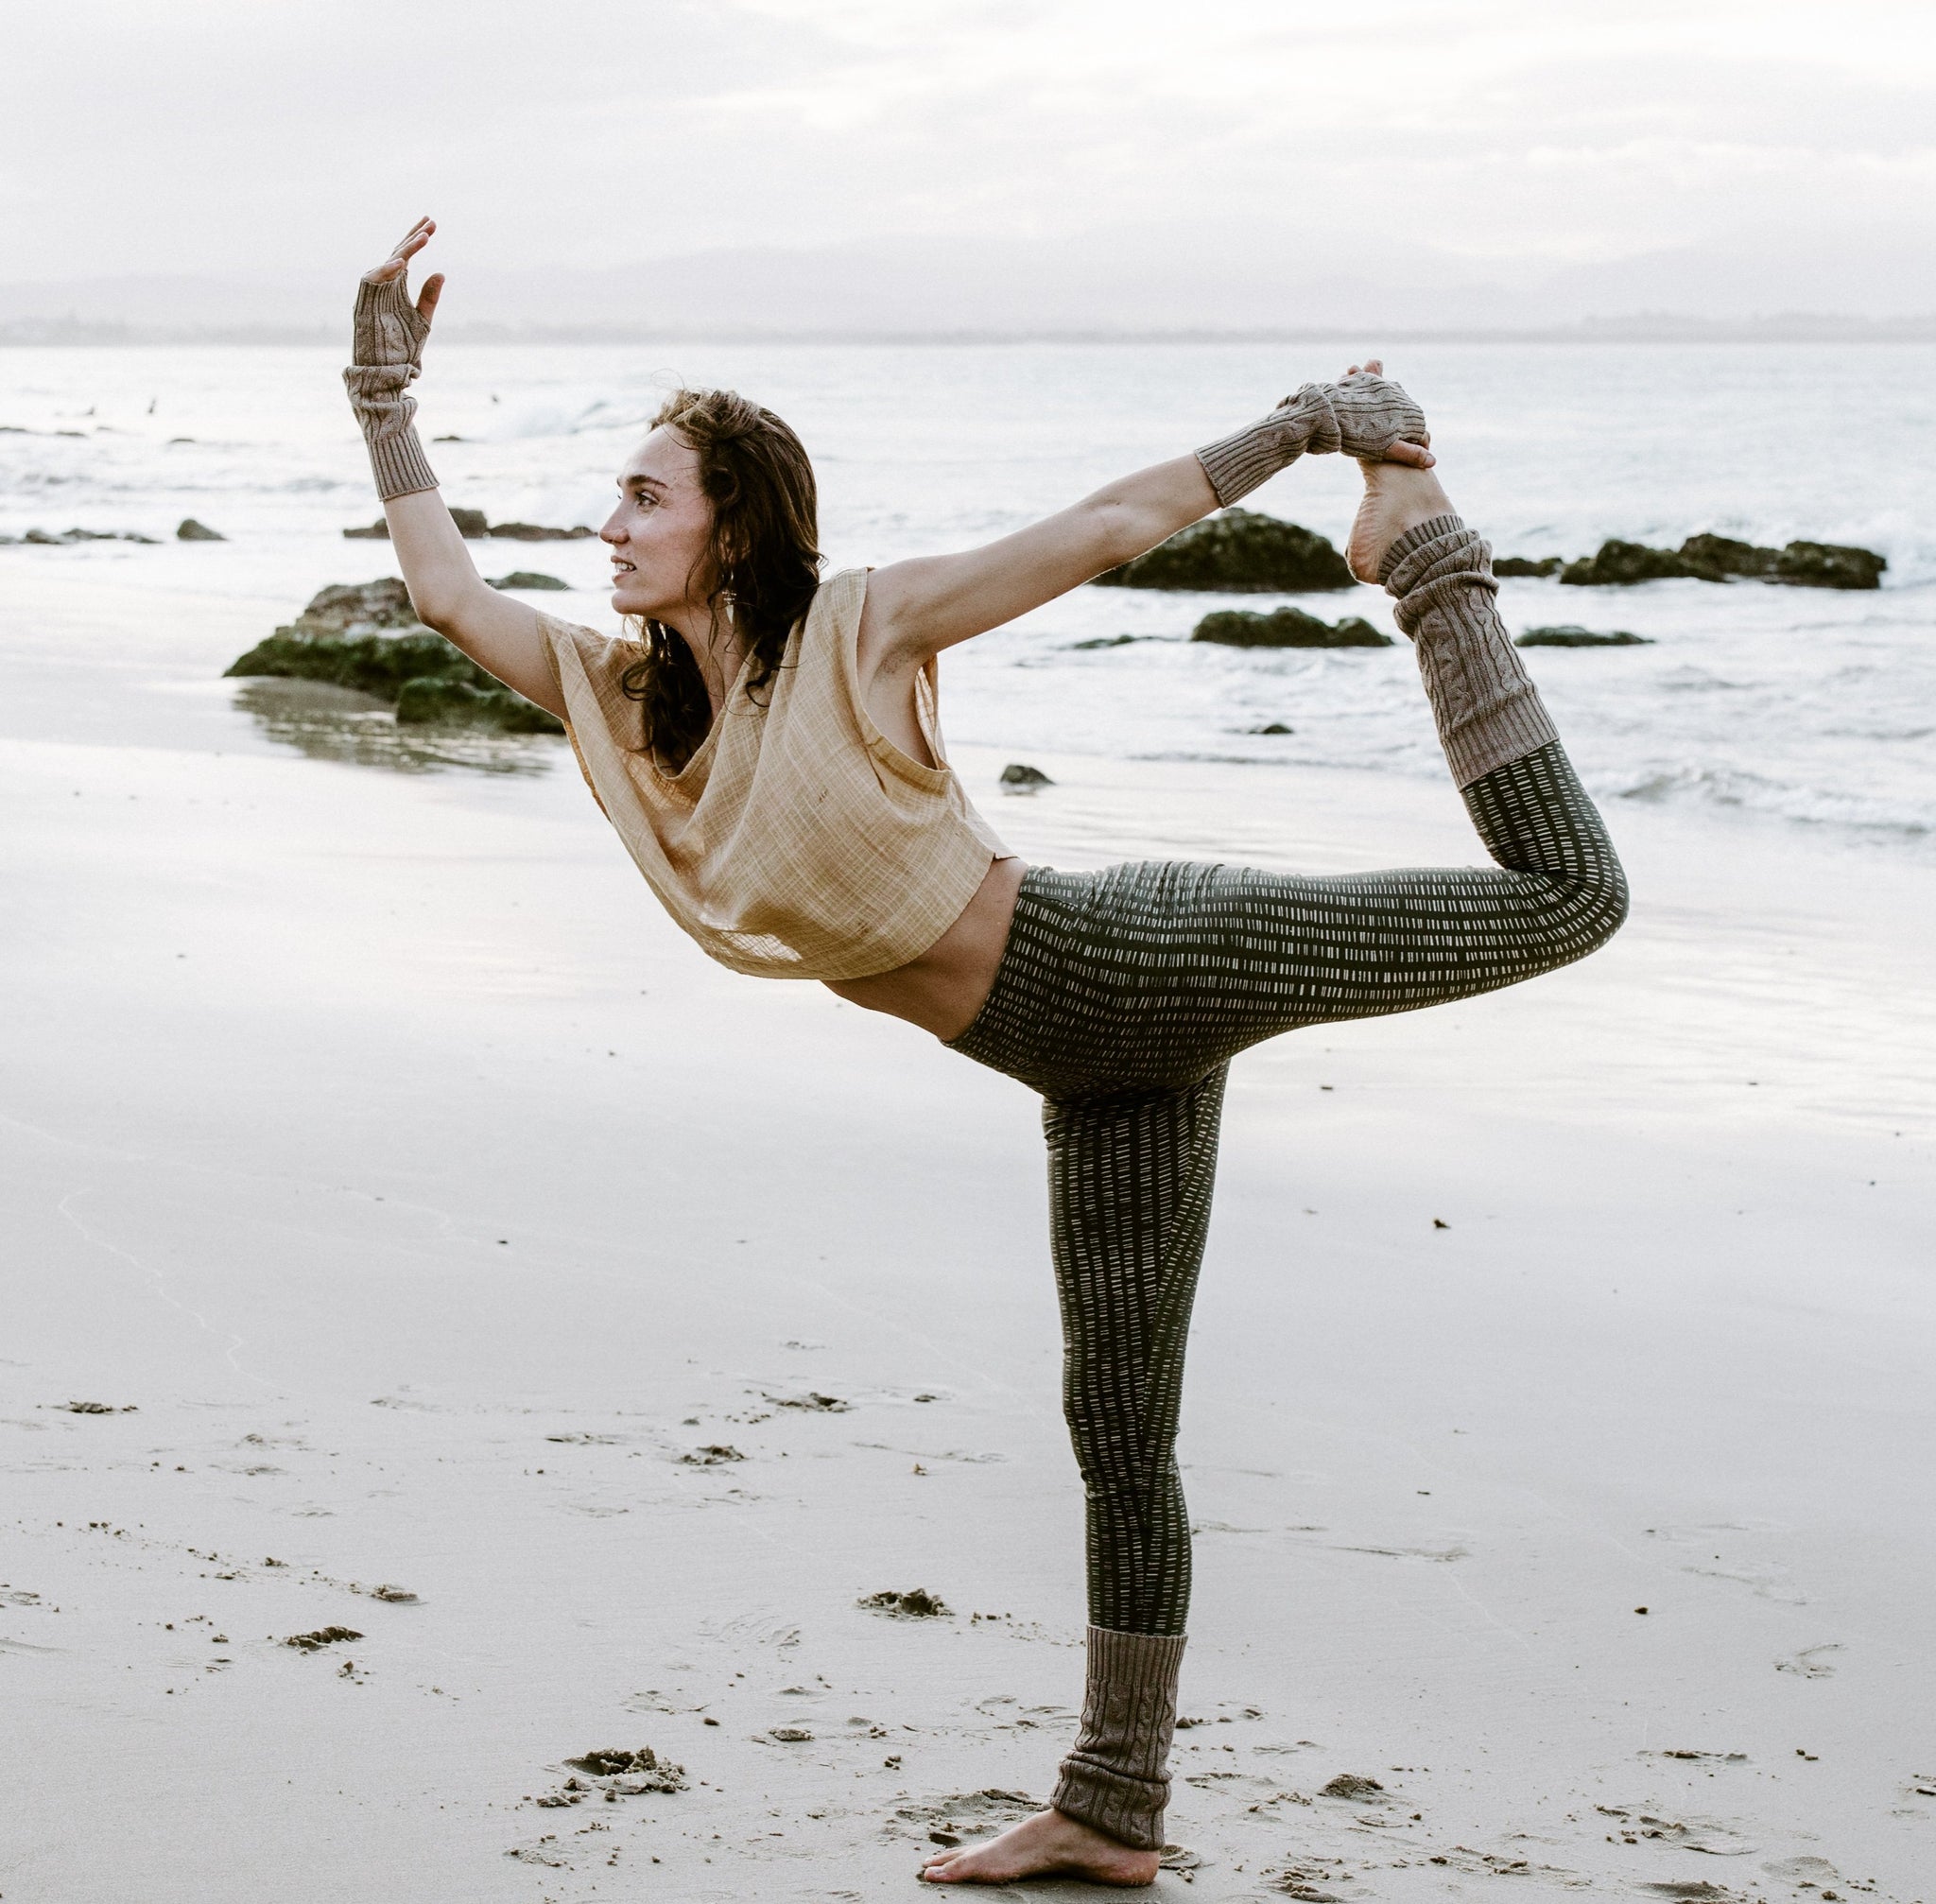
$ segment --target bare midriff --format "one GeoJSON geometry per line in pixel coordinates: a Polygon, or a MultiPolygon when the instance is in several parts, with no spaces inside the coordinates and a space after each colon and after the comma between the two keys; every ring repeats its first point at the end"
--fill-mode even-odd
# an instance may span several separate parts
{"type": "Polygon", "coordinates": [[[1016,857],[994,859],[973,898],[947,931],[919,958],[890,971],[852,980],[827,981],[829,990],[853,1003],[908,1020],[944,1041],[959,1036],[972,1024],[994,981],[1027,866],[1016,857]]]}

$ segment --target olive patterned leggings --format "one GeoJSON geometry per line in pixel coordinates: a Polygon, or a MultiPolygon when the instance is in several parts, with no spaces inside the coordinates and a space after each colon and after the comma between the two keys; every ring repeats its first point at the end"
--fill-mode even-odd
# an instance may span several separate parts
{"type": "Polygon", "coordinates": [[[950,1047],[1041,1092],[1048,1148],[1053,1257],[1065,1340],[1064,1407],[1086,1492],[1089,1617],[1093,1626],[1138,1636],[1183,1634],[1189,1592],[1189,1532],[1174,1453],[1185,1341],[1211,1203],[1220,1108],[1228,1060],[1252,1044],[1304,1026],[1411,1010],[1503,987],[1582,958],[1607,941],[1626,914],[1625,878],[1599,817],[1556,740],[1495,769],[1463,789],[1468,810],[1495,866],[1308,878],[1217,864],[1141,863],[1077,874],[1035,868],[1026,875],[995,984],[974,1024],[950,1047]]]}

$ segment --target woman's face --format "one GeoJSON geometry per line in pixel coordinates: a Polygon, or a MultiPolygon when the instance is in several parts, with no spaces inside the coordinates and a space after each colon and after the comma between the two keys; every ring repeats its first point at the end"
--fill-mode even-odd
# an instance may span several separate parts
{"type": "Polygon", "coordinates": [[[617,613],[676,624],[695,610],[704,614],[704,598],[712,586],[707,551],[714,511],[700,486],[698,454],[668,427],[661,426],[648,436],[618,476],[619,502],[599,533],[610,548],[614,574],[613,607],[617,613]]]}

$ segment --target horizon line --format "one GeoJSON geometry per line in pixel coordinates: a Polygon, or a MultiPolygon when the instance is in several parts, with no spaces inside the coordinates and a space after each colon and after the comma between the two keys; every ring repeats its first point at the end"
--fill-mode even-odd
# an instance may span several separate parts
{"type": "MultiPolygon", "coordinates": [[[[1753,319],[1707,319],[1669,313],[1642,313],[1619,318],[1590,318],[1533,325],[1389,326],[1375,322],[1219,328],[1183,325],[1127,329],[1089,325],[871,328],[824,326],[789,328],[717,325],[701,322],[675,325],[468,321],[439,332],[440,343],[604,345],[710,342],[841,346],[958,347],[1033,344],[1150,345],[1365,344],[1372,338],[1400,343],[1539,344],[1735,342],[1936,342],[1936,313],[1883,320],[1791,312],[1753,319]]],[[[0,320],[0,348],[197,345],[307,346],[341,342],[346,324],[147,325],[69,317],[0,320]]]]}

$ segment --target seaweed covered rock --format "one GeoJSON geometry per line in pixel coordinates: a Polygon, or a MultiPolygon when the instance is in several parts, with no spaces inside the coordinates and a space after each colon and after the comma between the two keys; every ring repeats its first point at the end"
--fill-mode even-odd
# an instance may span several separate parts
{"type": "Polygon", "coordinates": [[[1704,579],[1767,579],[1773,576],[1779,558],[1778,551],[1709,532],[1686,538],[1677,553],[1689,571],[1704,579]]]}
{"type": "Polygon", "coordinates": [[[1554,556],[1542,558],[1511,557],[1495,558],[1493,566],[1495,575],[1499,578],[1548,578],[1559,573],[1564,564],[1564,557],[1554,556]]]}
{"type": "Polygon", "coordinates": [[[1588,586],[1625,586],[1663,579],[1713,579],[1674,552],[1617,539],[1605,541],[1595,556],[1580,558],[1565,564],[1559,576],[1561,583],[1588,586]]]}
{"type": "MultiPolygon", "coordinates": [[[[486,513],[481,510],[452,506],[449,512],[461,536],[467,539],[482,539],[491,533],[486,513]]],[[[380,517],[367,528],[348,528],[341,532],[346,539],[390,540],[387,519],[380,517]]]]}
{"type": "Polygon", "coordinates": [[[35,528],[26,530],[21,537],[0,536],[0,543],[12,544],[18,542],[32,545],[54,546],[107,541],[121,541],[153,546],[157,539],[138,532],[125,531],[102,531],[73,528],[57,534],[35,528]]]}
{"type": "Polygon", "coordinates": [[[1577,585],[1628,585],[1660,579],[1691,579],[1719,582],[1737,579],[1756,580],[1790,585],[1856,590],[1876,589],[1887,565],[1886,558],[1863,548],[1794,540],[1779,550],[1705,532],[1688,538],[1674,551],[1616,540],[1606,541],[1596,555],[1566,563],[1559,578],[1562,582],[1577,585]]]}
{"type": "Polygon", "coordinates": [[[1859,546],[1828,545],[1805,541],[1791,541],[1782,550],[1775,565],[1775,580],[1789,585],[1855,590],[1879,589],[1880,577],[1887,567],[1887,558],[1859,546]]]}
{"type": "Polygon", "coordinates": [[[397,694],[396,719],[402,725],[422,724],[482,726],[510,734],[562,733],[562,725],[554,716],[491,680],[481,685],[473,681],[441,674],[417,676],[404,682],[397,694]]]}
{"type": "Polygon", "coordinates": [[[1394,641],[1360,616],[1345,616],[1334,625],[1295,607],[1285,606],[1266,614],[1245,611],[1219,611],[1204,616],[1193,631],[1191,640],[1239,647],[1299,648],[1365,648],[1392,646],[1394,641]]]}
{"type": "Polygon", "coordinates": [[[299,617],[241,656],[224,671],[226,676],[312,680],[353,688],[396,704],[399,722],[471,725],[521,734],[563,732],[556,718],[506,688],[439,634],[419,623],[402,580],[385,577],[367,583],[331,586],[318,593],[299,617]]]}
{"type": "Polygon", "coordinates": [[[1326,538],[1288,521],[1235,507],[1184,528],[1152,550],[1095,579],[1098,585],[1184,591],[1308,593],[1348,589],[1357,585],[1343,558],[1326,538]]]}
{"type": "Polygon", "coordinates": [[[184,518],[179,525],[176,533],[177,540],[196,542],[221,542],[228,538],[194,518],[184,518]]]}
{"type": "MultiPolygon", "coordinates": [[[[491,524],[484,510],[452,506],[449,512],[464,539],[501,539],[528,542],[590,540],[597,531],[582,525],[567,528],[545,527],[519,522],[491,524]]],[[[341,532],[346,539],[389,540],[388,521],[380,517],[369,527],[347,528],[341,532]]]]}
{"type": "Polygon", "coordinates": [[[364,583],[330,585],[320,590],[292,622],[276,630],[276,636],[301,640],[339,638],[389,630],[424,630],[402,579],[386,576],[364,583]]]}
{"type": "Polygon", "coordinates": [[[494,524],[482,532],[493,539],[504,539],[527,542],[574,541],[593,538],[596,531],[582,525],[566,528],[544,527],[519,522],[494,524]]]}
{"type": "Polygon", "coordinates": [[[1652,644],[1650,639],[1626,631],[1592,632],[1579,625],[1567,624],[1539,627],[1526,631],[1515,639],[1514,645],[1521,648],[1548,647],[1580,648],[1619,647],[1652,644]]]}
{"type": "Polygon", "coordinates": [[[517,570],[491,580],[489,586],[501,590],[547,591],[566,591],[571,585],[562,580],[542,572],[517,570]]]}

